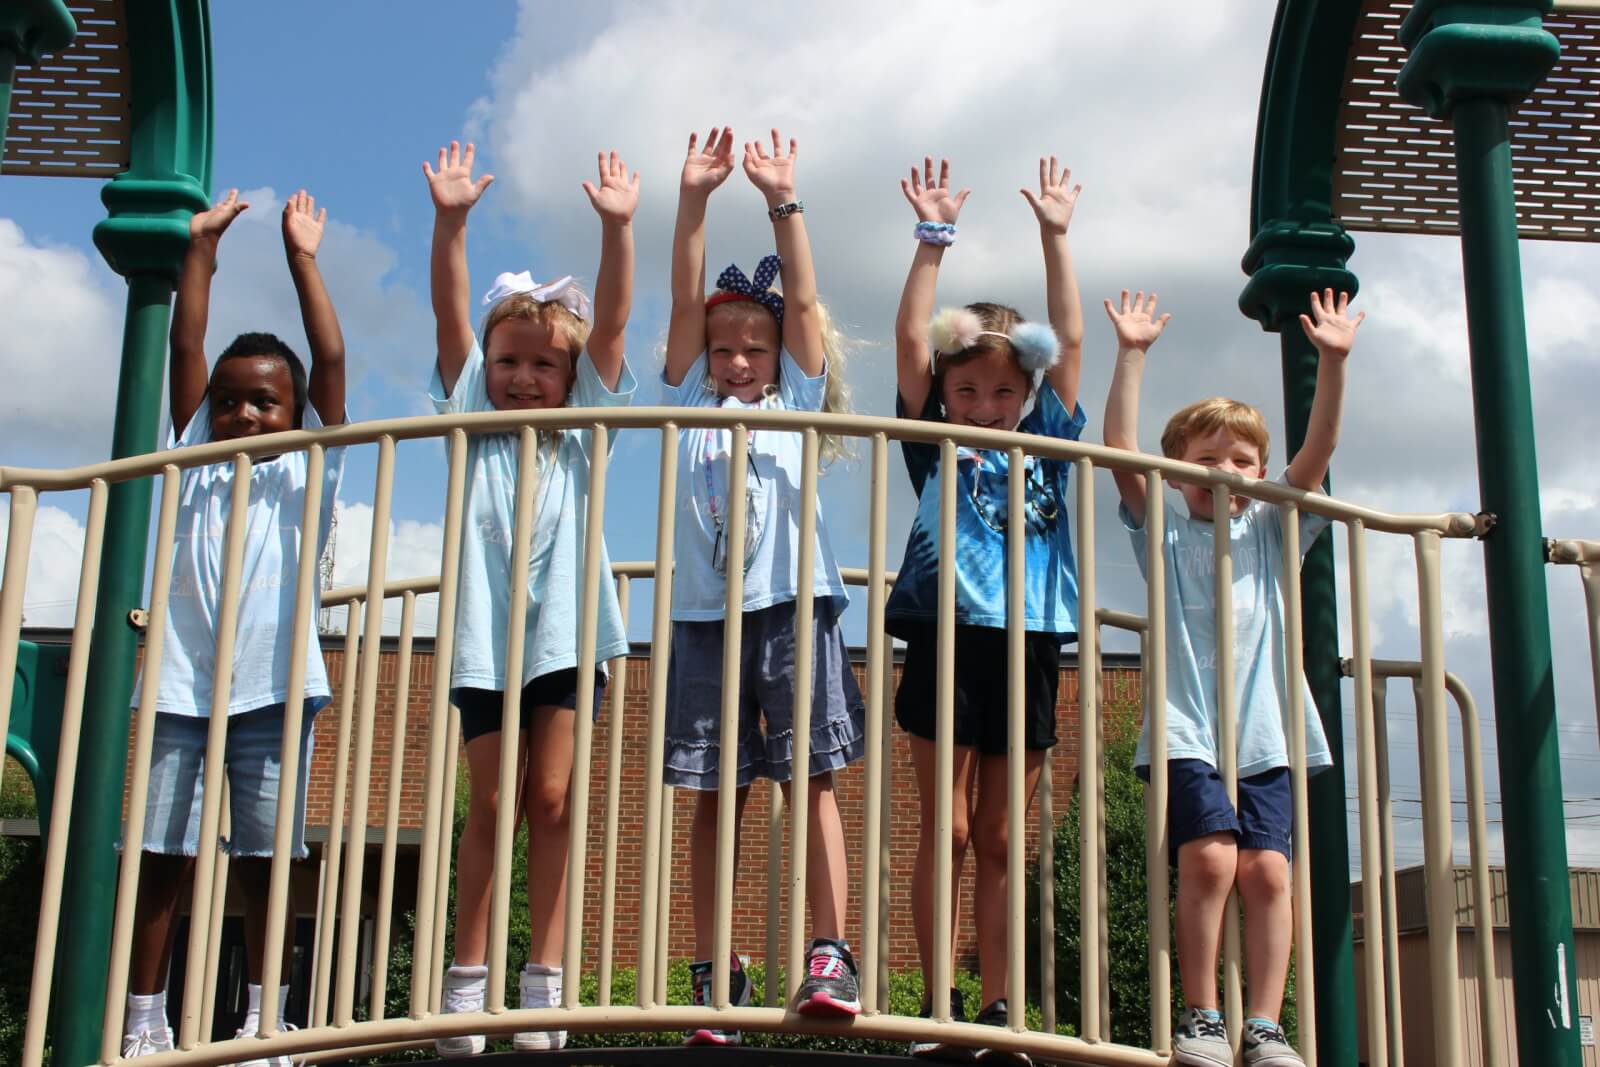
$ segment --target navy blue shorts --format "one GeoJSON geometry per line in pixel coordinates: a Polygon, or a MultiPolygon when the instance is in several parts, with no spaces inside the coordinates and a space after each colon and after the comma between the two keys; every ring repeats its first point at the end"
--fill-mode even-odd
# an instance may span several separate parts
{"type": "MultiPolygon", "coordinates": [[[[1177,759],[1168,761],[1168,811],[1169,861],[1176,865],[1178,849],[1183,844],[1214,833],[1231,832],[1242,850],[1272,850],[1290,858],[1292,842],[1292,794],[1289,768],[1281,766],[1237,781],[1238,810],[1229,802],[1220,771],[1199,759],[1177,759]]],[[[1139,776],[1148,782],[1148,767],[1138,768],[1139,776]]]]}

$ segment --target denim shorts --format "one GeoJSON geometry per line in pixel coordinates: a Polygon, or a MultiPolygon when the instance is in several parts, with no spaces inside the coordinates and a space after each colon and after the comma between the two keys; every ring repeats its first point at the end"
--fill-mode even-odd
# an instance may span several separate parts
{"type": "MultiPolygon", "coordinates": [[[[502,729],[504,691],[465,687],[451,688],[451,700],[458,708],[464,744],[488,733],[497,733],[502,729]]],[[[529,681],[522,691],[519,707],[519,721],[522,729],[529,729],[534,708],[550,706],[576,711],[578,674],[574,667],[541,675],[529,681]]],[[[592,715],[596,721],[599,717],[607,681],[604,671],[596,669],[592,715]]]]}
{"type": "MultiPolygon", "coordinates": [[[[794,601],[743,614],[739,676],[738,785],[746,786],[759,776],[781,782],[790,780],[793,744],[793,691],[795,676],[794,601]]],[[[674,622],[668,679],[664,781],[670,785],[705,791],[718,789],[723,656],[723,620],[674,622]]],[[[855,762],[864,754],[864,705],[831,600],[817,597],[814,602],[812,702],[810,729],[810,776],[822,775],[855,762]]]]}
{"type": "MultiPolygon", "coordinates": [[[[1220,772],[1203,759],[1176,759],[1168,761],[1168,827],[1170,863],[1176,864],[1178,848],[1189,841],[1220,832],[1232,832],[1241,850],[1272,850],[1291,858],[1292,834],[1292,795],[1289,769],[1281,766],[1237,781],[1238,808],[1230,804],[1220,772]]],[[[1138,769],[1139,776],[1148,782],[1148,767],[1138,769]]]]}
{"type": "MultiPolygon", "coordinates": [[[[197,856],[202,815],[205,753],[209,723],[208,717],[157,713],[154,733],[142,850],[158,854],[197,856]]],[[[233,857],[264,857],[272,855],[280,774],[281,737],[284,724],[283,703],[229,716],[224,757],[229,793],[230,833],[218,843],[233,857]]],[[[301,724],[301,749],[290,853],[296,859],[305,858],[304,829],[309,771],[312,760],[314,717],[330,700],[325,696],[306,699],[301,724]]]]}

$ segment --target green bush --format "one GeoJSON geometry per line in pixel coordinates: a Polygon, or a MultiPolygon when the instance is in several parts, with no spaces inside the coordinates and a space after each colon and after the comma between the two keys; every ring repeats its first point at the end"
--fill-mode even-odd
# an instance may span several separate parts
{"type": "MultiPolygon", "coordinates": [[[[0,1063],[16,1063],[21,1061],[35,940],[31,933],[37,927],[43,868],[43,850],[39,839],[0,836],[0,930],[29,932],[24,936],[4,938],[0,945],[0,1063]]],[[[35,818],[38,810],[31,782],[19,764],[7,757],[0,793],[0,818],[35,818]]]]}

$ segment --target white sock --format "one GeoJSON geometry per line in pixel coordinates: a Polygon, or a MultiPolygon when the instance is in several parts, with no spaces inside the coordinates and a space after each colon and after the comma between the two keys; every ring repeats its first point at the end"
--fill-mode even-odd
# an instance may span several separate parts
{"type": "Polygon", "coordinates": [[[248,1004],[241,1031],[248,1034],[258,1033],[259,1029],[261,996],[262,990],[259,984],[247,983],[247,992],[248,1004]]]}
{"type": "Polygon", "coordinates": [[[166,1014],[166,989],[149,995],[128,994],[127,998],[125,1032],[130,1035],[145,1032],[160,1032],[168,1026],[166,1014]]]}
{"type": "Polygon", "coordinates": [[[563,968],[559,966],[550,966],[528,962],[524,968],[524,972],[531,975],[555,976],[558,980],[563,974],[563,968]]]}
{"type": "Polygon", "coordinates": [[[525,983],[522,987],[522,1007],[550,1007],[560,1005],[562,997],[562,968],[558,966],[548,966],[528,961],[523,970],[524,975],[540,980],[531,987],[525,983]]]}
{"type": "Polygon", "coordinates": [[[462,965],[453,963],[449,969],[449,973],[460,978],[477,978],[486,979],[488,974],[488,968],[486,964],[474,965],[462,965]]]}

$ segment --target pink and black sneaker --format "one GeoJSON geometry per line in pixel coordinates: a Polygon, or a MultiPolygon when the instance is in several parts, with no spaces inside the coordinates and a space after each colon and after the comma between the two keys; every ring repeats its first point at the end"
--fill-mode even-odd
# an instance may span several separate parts
{"type": "MultiPolygon", "coordinates": [[[[736,1046],[742,1044],[742,1034],[737,1030],[701,1028],[687,1033],[684,1044],[690,1046],[736,1046]]],[[[710,1003],[713,980],[711,960],[691,962],[691,976],[693,1003],[697,1006],[704,1006],[710,1003]]],[[[751,984],[738,959],[735,955],[730,962],[729,984],[730,1004],[734,1007],[749,1006],[751,996],[751,984]]]]}
{"type": "Polygon", "coordinates": [[[807,972],[796,994],[795,1011],[807,1016],[855,1016],[861,1012],[856,964],[846,942],[825,938],[813,939],[807,954],[807,972]]]}

